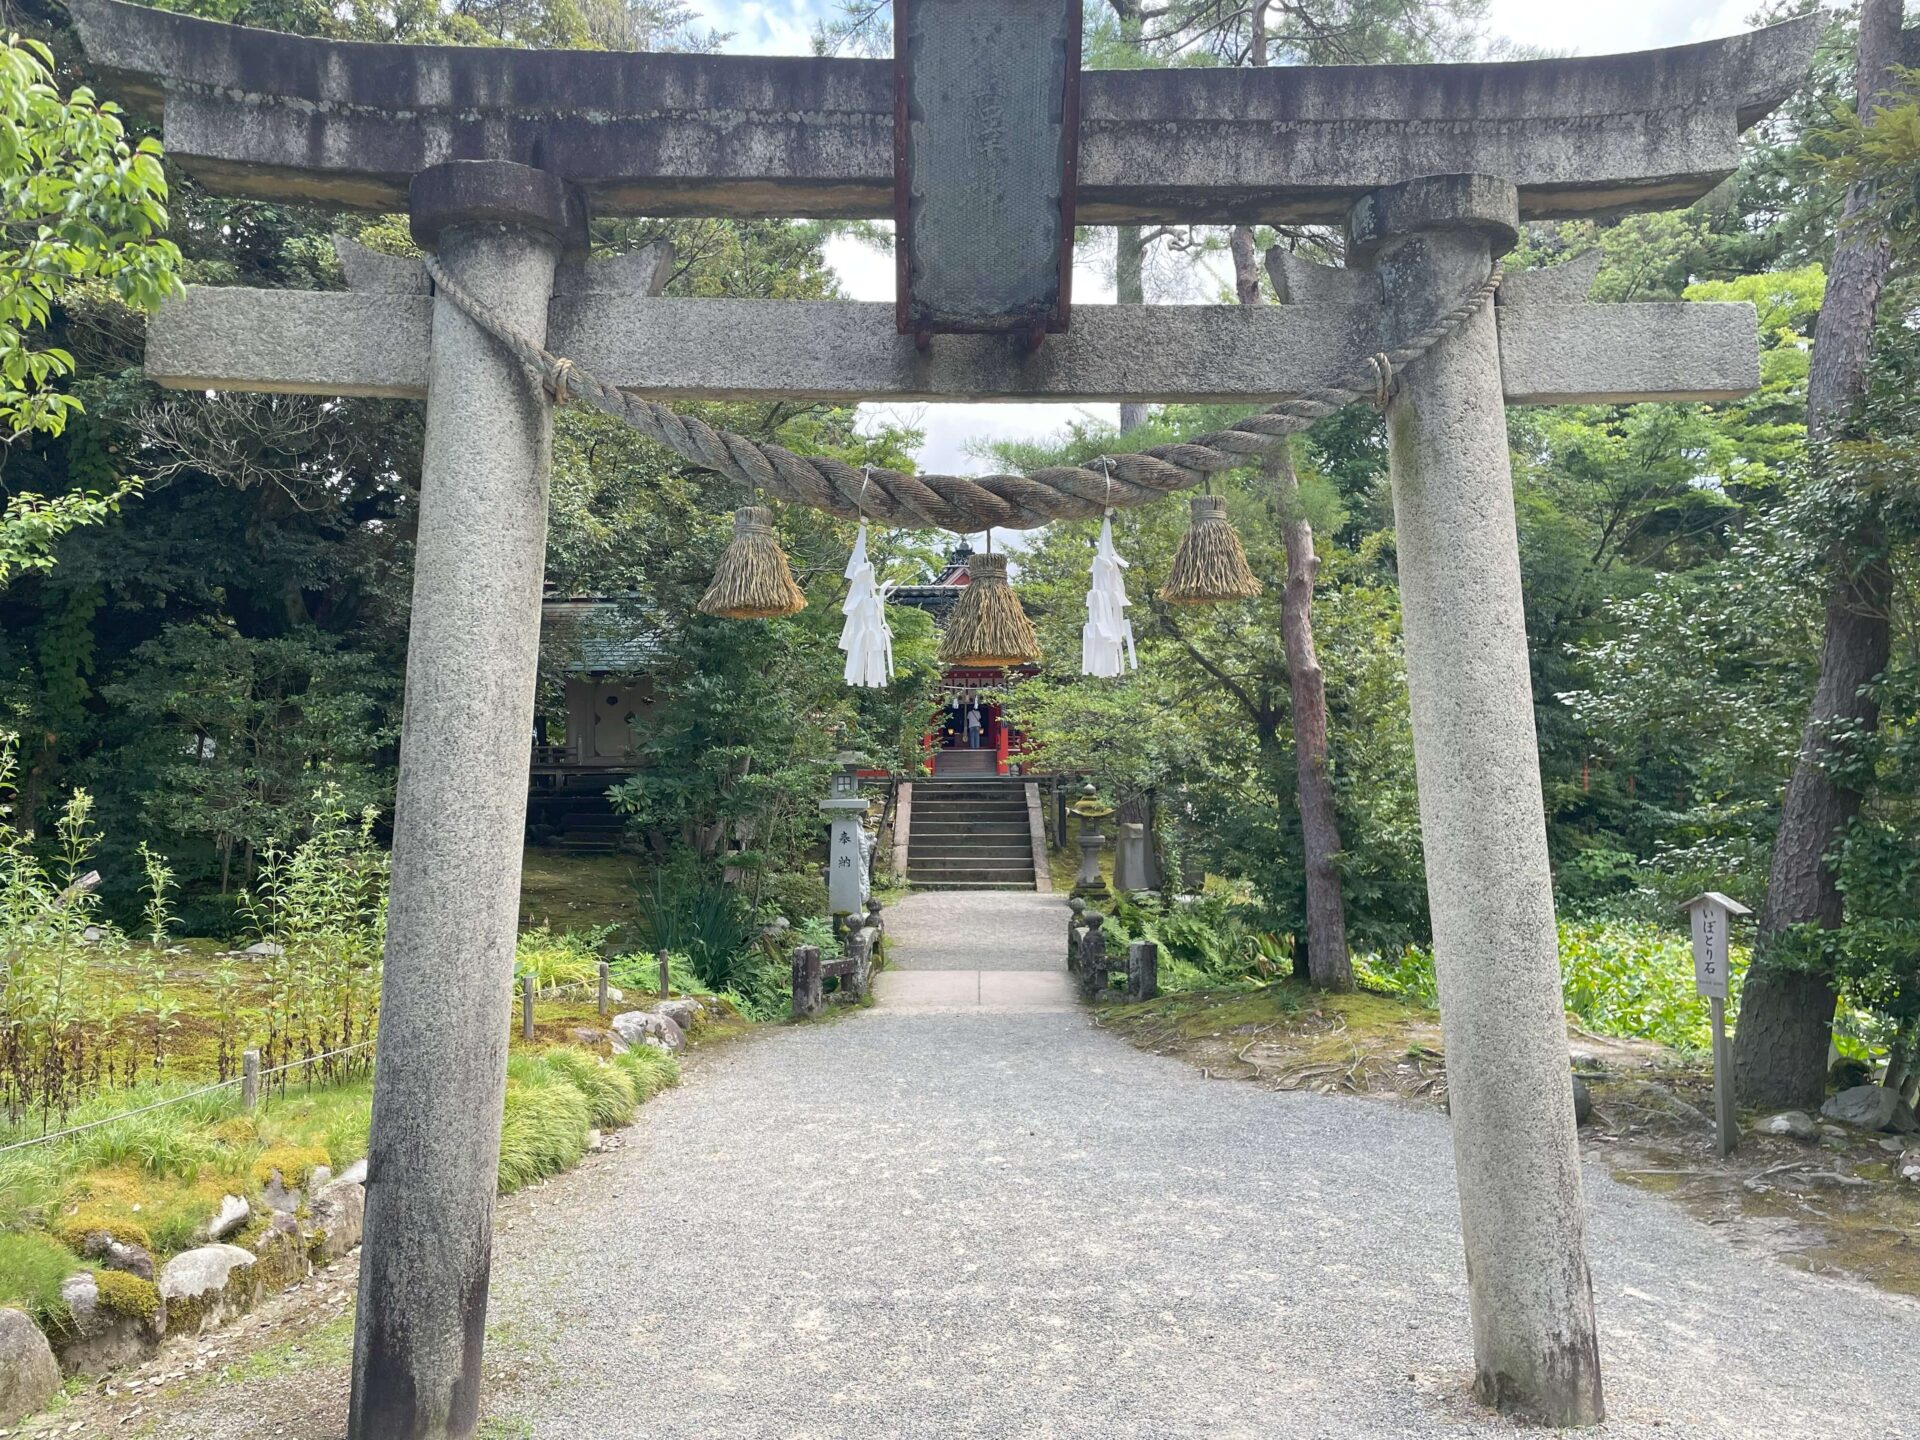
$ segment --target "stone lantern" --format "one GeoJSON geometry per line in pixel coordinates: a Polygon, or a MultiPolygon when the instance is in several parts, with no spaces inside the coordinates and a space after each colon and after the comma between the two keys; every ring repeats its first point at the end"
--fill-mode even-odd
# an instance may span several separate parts
{"type": "Polygon", "coordinates": [[[1113,808],[1100,800],[1094,785],[1089,780],[1083,787],[1080,797],[1068,809],[1083,820],[1079,839],[1081,851],[1080,867],[1070,894],[1086,899],[1104,901],[1111,897],[1100,870],[1100,858],[1106,839],[1096,822],[1113,814],[1113,808]]]}
{"type": "Polygon", "coordinates": [[[835,916],[862,913],[870,892],[869,869],[874,840],[863,822],[869,811],[869,801],[860,794],[859,768],[863,757],[849,750],[836,755],[837,768],[831,778],[830,796],[819,804],[829,817],[830,835],[827,877],[829,910],[835,916]]]}

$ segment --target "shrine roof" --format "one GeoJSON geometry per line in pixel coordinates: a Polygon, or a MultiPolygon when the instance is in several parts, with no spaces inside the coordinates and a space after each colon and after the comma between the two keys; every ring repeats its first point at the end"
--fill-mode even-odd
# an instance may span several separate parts
{"type": "MultiPolygon", "coordinates": [[[[83,42],[109,93],[162,118],[171,160],[216,193],[399,212],[413,174],[448,159],[509,159],[557,172],[581,186],[598,214],[869,217],[893,214],[891,62],[881,60],[528,50],[338,42],[239,27],[113,0],[70,0],[83,42]]],[[[1735,167],[1738,135],[1802,84],[1821,21],[1813,16],[1726,39],[1627,55],[1444,65],[1090,71],[1083,76],[1078,216],[1085,223],[1338,220],[1359,194],[1418,175],[1479,172],[1513,180],[1528,219],[1689,204],[1735,167]]]]}

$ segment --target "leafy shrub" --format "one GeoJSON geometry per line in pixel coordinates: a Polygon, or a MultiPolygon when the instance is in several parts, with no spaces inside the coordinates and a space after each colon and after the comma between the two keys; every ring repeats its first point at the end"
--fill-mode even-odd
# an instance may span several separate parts
{"type": "MultiPolygon", "coordinates": [[[[1582,1026],[1597,1033],[1651,1041],[1685,1051],[1700,1052],[1711,1046],[1709,1002],[1695,992],[1690,937],[1670,929],[1644,921],[1563,920],[1558,930],[1564,1004],[1582,1026]]],[[[1410,945],[1399,957],[1356,956],[1355,973],[1362,986],[1430,1006],[1438,1004],[1432,952],[1410,945]]],[[[1735,997],[1748,960],[1746,946],[1734,945],[1730,968],[1735,997]]]]}
{"type": "Polygon", "coordinates": [[[533,974],[538,991],[546,992],[572,986],[591,986],[597,982],[601,944],[614,927],[606,927],[585,933],[569,932],[555,935],[546,925],[521,933],[516,945],[515,970],[518,975],[533,974]]]}
{"type": "Polygon", "coordinates": [[[827,887],[817,873],[789,872],[767,875],[759,881],[760,910],[765,918],[782,917],[797,927],[807,919],[826,916],[828,901],[827,887]]]}
{"type": "Polygon", "coordinates": [[[646,948],[686,954],[702,988],[714,994],[734,987],[739,974],[752,963],[745,954],[754,934],[743,900],[732,887],[679,866],[654,871],[637,898],[642,912],[642,934],[646,948]]]}
{"type": "MultiPolygon", "coordinates": [[[[1560,927],[1560,954],[1565,1003],[1585,1027],[1596,1032],[1644,1039],[1688,1051],[1705,1051],[1711,1044],[1709,1001],[1696,993],[1690,937],[1647,923],[1564,922],[1560,927]]],[[[1735,1002],[1747,962],[1746,947],[1735,945],[1729,966],[1735,1002]]]]}

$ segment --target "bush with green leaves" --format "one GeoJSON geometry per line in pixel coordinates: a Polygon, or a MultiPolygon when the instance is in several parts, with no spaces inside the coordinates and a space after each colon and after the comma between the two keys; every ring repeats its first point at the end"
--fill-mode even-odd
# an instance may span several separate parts
{"type": "Polygon", "coordinates": [[[603,944],[616,927],[606,926],[583,932],[555,933],[545,924],[521,933],[516,944],[515,975],[533,975],[538,992],[546,993],[596,985],[603,944]]]}
{"type": "Polygon", "coordinates": [[[314,819],[308,837],[288,850],[272,844],[262,854],[258,883],[243,896],[243,907],[266,953],[260,959],[260,977],[267,989],[267,1032],[260,1048],[267,1068],[313,1060],[318,1077],[332,1082],[371,1070],[371,1040],[375,1029],[385,933],[390,858],[374,837],[376,815],[370,808],[356,817],[348,814],[338,787],[327,783],[314,794],[314,819]]]}
{"type": "MultiPolygon", "coordinates": [[[[1709,1003],[1695,991],[1690,937],[1674,929],[1642,921],[1568,919],[1559,925],[1559,950],[1565,1007],[1581,1026],[1595,1033],[1651,1041],[1690,1053],[1704,1053],[1711,1045],[1709,1003]]],[[[1411,946],[1395,955],[1367,955],[1355,957],[1356,977],[1362,987],[1430,1007],[1439,1004],[1433,957],[1430,948],[1411,946]]],[[[1733,945],[1730,974],[1734,1010],[1749,956],[1747,945],[1733,945]]]]}

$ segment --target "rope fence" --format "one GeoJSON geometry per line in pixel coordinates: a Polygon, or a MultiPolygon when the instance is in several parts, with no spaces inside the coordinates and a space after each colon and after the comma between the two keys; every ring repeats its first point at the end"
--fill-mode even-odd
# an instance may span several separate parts
{"type": "Polygon", "coordinates": [[[276,1075],[368,1049],[376,1043],[370,1040],[259,1071],[256,1076],[237,1076],[227,1080],[211,1083],[186,1092],[104,1118],[40,1136],[0,1146],[0,1156],[95,1130],[226,1089],[240,1087],[256,1080],[264,1080],[276,1075]]]}
{"type": "Polygon", "coordinates": [[[613,386],[513,329],[450,276],[435,257],[423,261],[437,291],[536,374],[558,404],[579,401],[620,421],[699,467],[721,474],[753,492],[808,505],[837,516],[972,533],[992,528],[1031,529],[1057,519],[1094,519],[1106,509],[1140,506],[1203,483],[1213,475],[1246,467],[1280,448],[1288,438],[1357,401],[1386,402],[1395,377],[1490,304],[1504,277],[1501,264],[1430,326],[1393,349],[1368,355],[1324,388],[1309,391],[1195,440],[1099,456],[1082,465],[1041,467],[1026,474],[975,476],[914,474],[873,466],[859,467],[826,455],[809,457],[711,425],[613,386]]]}

